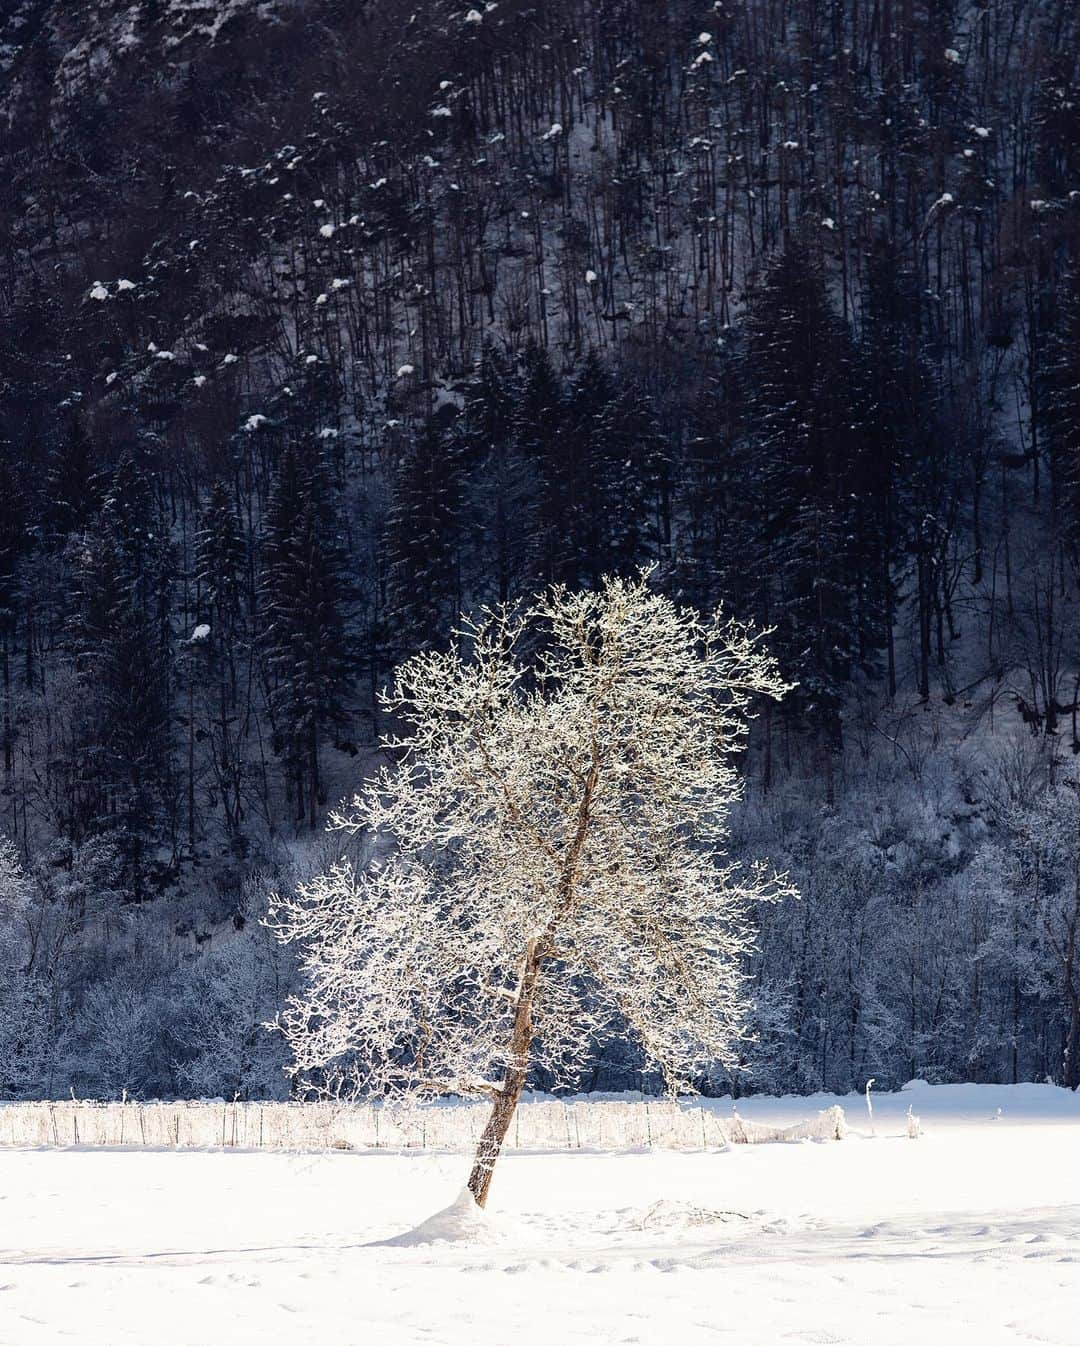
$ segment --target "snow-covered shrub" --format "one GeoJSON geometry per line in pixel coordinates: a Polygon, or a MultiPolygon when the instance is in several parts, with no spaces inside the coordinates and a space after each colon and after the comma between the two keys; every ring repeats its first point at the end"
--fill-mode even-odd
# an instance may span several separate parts
{"type": "Polygon", "coordinates": [[[171,1092],[169,1079],[164,1067],[168,1002],[151,980],[140,976],[138,968],[118,968],[87,989],[75,1013],[72,1032],[67,1041],[66,1074],[76,1092],[107,1098],[163,1096],[171,1092]]]}
{"type": "Polygon", "coordinates": [[[49,1044],[49,1006],[46,985],[31,970],[30,923],[31,885],[23,869],[17,849],[7,838],[0,840],[0,1098],[32,1097],[44,1088],[49,1044]]]}
{"type": "Polygon", "coordinates": [[[264,930],[258,927],[227,939],[210,952],[189,962],[183,970],[170,1030],[177,1047],[175,1073],[180,1093],[194,1097],[255,1098],[281,1098],[289,1092],[284,1072],[288,1055],[283,1039],[264,1027],[280,1005],[286,985],[284,951],[271,945],[264,930]]]}

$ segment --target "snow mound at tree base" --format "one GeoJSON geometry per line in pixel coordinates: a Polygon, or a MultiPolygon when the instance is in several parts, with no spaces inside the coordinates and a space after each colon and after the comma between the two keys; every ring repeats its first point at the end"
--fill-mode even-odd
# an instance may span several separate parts
{"type": "Polygon", "coordinates": [[[469,1190],[465,1187],[450,1206],[434,1214],[412,1230],[384,1241],[377,1246],[392,1247],[414,1247],[445,1243],[490,1244],[500,1241],[502,1232],[499,1222],[478,1206],[469,1190]]]}

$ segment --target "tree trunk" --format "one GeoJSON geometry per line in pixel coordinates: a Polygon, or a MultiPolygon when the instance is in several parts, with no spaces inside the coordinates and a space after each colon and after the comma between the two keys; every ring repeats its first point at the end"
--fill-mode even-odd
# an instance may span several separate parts
{"type": "Polygon", "coordinates": [[[1063,1084],[1073,1091],[1080,1089],[1080,998],[1072,994],[1070,1008],[1069,1025],[1064,1056],[1063,1084]]]}
{"type": "Polygon", "coordinates": [[[527,945],[516,1001],[509,1055],[502,1084],[496,1093],[491,1115],[479,1142],[473,1168],[467,1185],[478,1206],[485,1207],[495,1164],[515,1113],[526,1080],[533,1032],[532,1012],[543,959],[552,955],[555,932],[573,902],[576,875],[590,823],[592,798],[600,776],[599,750],[595,737],[591,746],[591,762],[578,810],[576,826],[560,873],[554,911],[541,935],[530,939],[527,945]]]}
{"type": "Polygon", "coordinates": [[[318,742],[318,734],[317,727],[313,724],[310,730],[308,745],[309,795],[309,825],[313,830],[317,825],[317,807],[319,802],[320,784],[318,742]]]}
{"type": "Polygon", "coordinates": [[[530,940],[528,947],[516,1007],[510,1054],[502,1085],[496,1095],[491,1114],[480,1139],[468,1186],[478,1206],[485,1207],[495,1164],[515,1113],[527,1076],[529,1050],[533,1035],[532,1009],[541,966],[537,940],[530,940]]]}
{"type": "Polygon", "coordinates": [[[931,639],[931,621],[928,577],[926,559],[920,551],[917,562],[918,582],[917,588],[918,592],[919,657],[918,668],[918,689],[920,697],[926,701],[929,697],[929,670],[931,639]]]}

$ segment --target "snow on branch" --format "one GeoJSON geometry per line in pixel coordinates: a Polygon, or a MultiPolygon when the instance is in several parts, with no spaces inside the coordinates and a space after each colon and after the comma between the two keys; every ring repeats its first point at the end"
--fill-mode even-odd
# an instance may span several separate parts
{"type": "Polygon", "coordinates": [[[298,943],[305,984],[279,1020],[294,1052],[296,1074],[333,1091],[416,1098],[448,1093],[516,1099],[530,1066],[569,1083],[604,1037],[629,1029],[675,1093],[715,1064],[733,1062],[748,999],[742,967],[752,944],[749,904],[791,894],[789,882],[762,864],[743,868],[725,859],[728,811],[742,788],[737,766],[756,697],[782,697],[788,689],[760,633],[719,613],[706,619],[653,591],[645,573],[633,580],[606,579],[596,593],[555,589],[523,609],[495,608],[464,622],[447,650],[421,653],[402,665],[382,702],[399,731],[383,742],[392,761],[332,818],[333,828],[366,838],[373,859],[361,873],[344,862],[275,902],[270,919],[281,939],[298,943]]]}

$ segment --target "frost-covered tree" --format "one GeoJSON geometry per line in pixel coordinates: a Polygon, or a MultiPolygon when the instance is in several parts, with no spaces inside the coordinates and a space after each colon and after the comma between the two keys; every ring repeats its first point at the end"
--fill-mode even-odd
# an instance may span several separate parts
{"type": "MultiPolygon", "coordinates": [[[[1058,1008],[1062,1044],[1061,1081],[1070,1089],[1080,1088],[1080,784],[1069,776],[1030,805],[1015,811],[1010,819],[1015,867],[1011,892],[1017,910],[1012,919],[1029,927],[1032,938],[1017,942],[1016,963],[1025,987],[1058,1008]]],[[[1010,919],[1005,912],[1002,926],[1010,919]]]]}
{"type": "Polygon", "coordinates": [[[646,574],[632,581],[606,578],[597,592],[550,591],[521,612],[502,608],[465,623],[448,650],[417,655],[401,666],[384,705],[404,731],[383,744],[396,757],[332,824],[371,839],[373,858],[363,873],[343,863],[274,903],[271,918],[284,941],[300,941],[305,990],[291,999],[280,1023],[293,1046],[296,1072],[320,1071],[325,1087],[416,1098],[451,1093],[491,1096],[493,1106],[468,1184],[478,1204],[485,1204],[494,1165],[532,1066],[572,1082],[595,1043],[627,1029],[673,1093],[691,1089],[696,1076],[716,1063],[733,1064],[748,1002],[743,961],[752,944],[748,905],[790,892],[786,881],[758,862],[743,869],[725,858],[728,810],[741,788],[735,754],[744,745],[754,698],[788,691],[760,634],[718,613],[707,619],[652,591],[646,574]]]}
{"type": "Polygon", "coordinates": [[[30,961],[27,914],[30,906],[30,883],[23,869],[17,849],[8,838],[0,838],[0,1098],[25,1096],[40,1088],[47,1048],[47,1008],[44,985],[27,969],[30,961]]]}
{"type": "Polygon", "coordinates": [[[68,1055],[62,1073],[81,1096],[93,1091],[107,1098],[120,1098],[125,1094],[145,1098],[160,1097],[168,1091],[169,1079],[163,1064],[168,1057],[164,1029],[167,1006],[160,994],[160,975],[154,967],[130,965],[107,971],[88,989],[75,1015],[67,1043],[68,1055]]]}
{"type": "Polygon", "coordinates": [[[286,1055],[281,1038],[267,1033],[262,1024],[280,998],[286,951],[276,947],[266,931],[258,926],[251,936],[228,938],[209,954],[193,961],[185,970],[187,976],[176,1009],[172,1033],[181,1054],[173,1069],[185,1092],[198,1097],[252,1098],[280,1096],[286,1084],[282,1071],[286,1055]]]}

